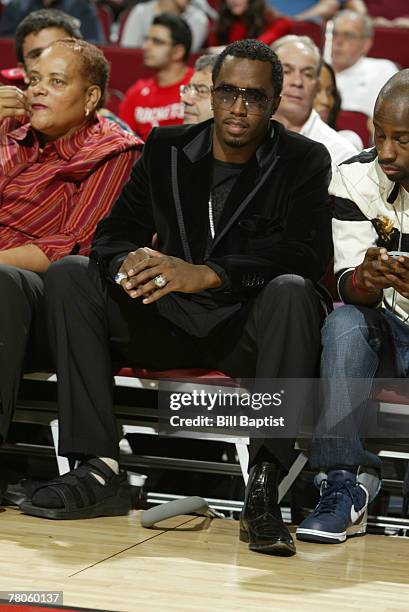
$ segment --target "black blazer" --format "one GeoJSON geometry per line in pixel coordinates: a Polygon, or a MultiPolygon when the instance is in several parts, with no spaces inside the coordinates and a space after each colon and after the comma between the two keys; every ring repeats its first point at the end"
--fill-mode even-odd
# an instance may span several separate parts
{"type": "Polygon", "coordinates": [[[139,247],[151,245],[153,235],[157,232],[157,249],[163,253],[179,257],[196,264],[206,264],[223,273],[224,282],[221,289],[213,290],[215,300],[237,304],[255,296],[270,280],[279,275],[293,273],[316,281],[320,279],[332,254],[331,215],[327,190],[331,175],[330,156],[323,145],[286,130],[278,122],[272,121],[272,132],[240,174],[226,202],[210,254],[204,260],[209,226],[208,207],[212,153],[213,119],[199,124],[154,128],[146,141],[142,157],[135,164],[130,179],[108,217],[99,223],[94,239],[91,257],[98,260],[111,280],[124,256],[139,247]]]}

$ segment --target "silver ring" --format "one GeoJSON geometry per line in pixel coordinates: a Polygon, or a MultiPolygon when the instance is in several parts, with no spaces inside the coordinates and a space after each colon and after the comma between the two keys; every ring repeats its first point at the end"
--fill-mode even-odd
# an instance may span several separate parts
{"type": "Polygon", "coordinates": [[[128,275],[122,272],[118,272],[115,276],[114,279],[117,284],[121,284],[122,280],[128,279],[128,275]]]}
{"type": "Polygon", "coordinates": [[[166,278],[163,274],[158,274],[153,280],[154,284],[159,288],[163,288],[167,283],[168,282],[166,278]]]}

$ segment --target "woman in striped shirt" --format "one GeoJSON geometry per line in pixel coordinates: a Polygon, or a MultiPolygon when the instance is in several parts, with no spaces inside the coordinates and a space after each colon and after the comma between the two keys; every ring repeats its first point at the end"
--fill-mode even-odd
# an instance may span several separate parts
{"type": "Polygon", "coordinates": [[[21,376],[25,370],[50,365],[43,305],[43,276],[51,262],[71,253],[88,255],[96,223],[108,214],[131,170],[143,143],[107,119],[102,118],[95,113],[103,105],[109,73],[109,65],[101,52],[87,42],[65,38],[55,42],[44,50],[28,72],[29,84],[26,92],[3,86],[0,93],[0,396],[0,441],[5,438],[15,405],[21,376]]]}

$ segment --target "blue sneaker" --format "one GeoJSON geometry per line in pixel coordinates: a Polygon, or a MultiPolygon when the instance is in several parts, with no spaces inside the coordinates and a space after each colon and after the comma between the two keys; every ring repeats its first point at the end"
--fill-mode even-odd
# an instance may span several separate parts
{"type": "Polygon", "coordinates": [[[331,470],[327,475],[327,479],[322,481],[320,490],[321,498],[315,509],[299,526],[296,532],[297,539],[311,542],[335,544],[345,541],[347,537],[366,535],[368,497],[368,492],[364,486],[357,481],[357,474],[346,470],[331,470]]]}

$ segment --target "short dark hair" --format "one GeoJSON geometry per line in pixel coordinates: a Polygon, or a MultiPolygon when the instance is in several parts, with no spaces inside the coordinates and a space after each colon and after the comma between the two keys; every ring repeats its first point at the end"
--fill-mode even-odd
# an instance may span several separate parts
{"type": "Polygon", "coordinates": [[[97,110],[103,106],[106,96],[110,70],[110,65],[101,50],[94,45],[83,40],[71,39],[68,38],[55,41],[45,49],[64,48],[69,49],[79,56],[81,63],[81,73],[85,80],[91,85],[97,85],[101,90],[101,97],[95,110],[97,110]]]}
{"type": "Polygon", "coordinates": [[[283,71],[281,63],[276,55],[269,46],[255,39],[244,39],[235,42],[227,46],[217,58],[212,73],[212,78],[214,85],[222,67],[224,61],[227,56],[232,56],[238,58],[268,62],[271,64],[271,68],[272,82],[274,90],[274,96],[278,97],[281,92],[283,84],[283,71]]]}
{"type": "Polygon", "coordinates": [[[15,37],[15,51],[18,62],[24,64],[24,59],[22,50],[24,39],[31,34],[36,34],[47,28],[59,28],[64,30],[67,34],[68,38],[82,39],[79,20],[57,9],[42,9],[29,13],[19,24],[16,30],[15,37]]]}
{"type": "Polygon", "coordinates": [[[181,44],[185,49],[185,53],[182,59],[186,60],[189,56],[192,44],[192,34],[189,26],[183,18],[169,13],[161,13],[154,18],[152,25],[158,25],[163,26],[169,29],[173,44],[181,44]]]}

